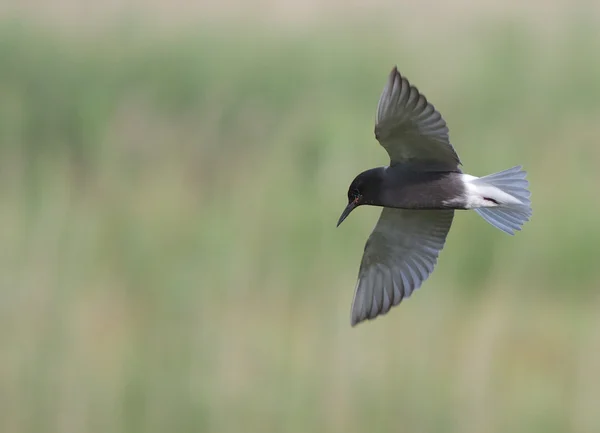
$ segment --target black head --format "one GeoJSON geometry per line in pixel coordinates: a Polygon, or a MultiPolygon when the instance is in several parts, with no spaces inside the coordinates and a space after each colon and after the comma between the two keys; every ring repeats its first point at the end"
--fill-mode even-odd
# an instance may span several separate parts
{"type": "Polygon", "coordinates": [[[341,216],[337,224],[338,227],[354,209],[361,205],[377,205],[380,203],[381,187],[385,171],[385,168],[381,167],[369,170],[368,170],[358,175],[352,182],[348,191],[348,203],[341,216]]]}

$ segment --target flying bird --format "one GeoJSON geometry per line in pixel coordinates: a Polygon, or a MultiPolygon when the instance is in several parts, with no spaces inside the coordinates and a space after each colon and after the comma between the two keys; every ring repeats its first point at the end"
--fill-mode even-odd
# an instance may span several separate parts
{"type": "Polygon", "coordinates": [[[380,217],[366,243],[359,271],[351,312],[351,326],[384,314],[418,289],[433,271],[452,223],[455,210],[474,210],[493,226],[511,235],[522,226],[532,215],[529,186],[525,172],[520,165],[485,177],[477,177],[461,172],[461,162],[449,139],[448,127],[440,114],[428,100],[394,67],[380,97],[376,114],[375,137],[391,157],[389,166],[379,167],[364,171],[353,180],[348,191],[348,203],[337,223],[338,227],[356,207],[363,205],[383,207],[380,217]]]}

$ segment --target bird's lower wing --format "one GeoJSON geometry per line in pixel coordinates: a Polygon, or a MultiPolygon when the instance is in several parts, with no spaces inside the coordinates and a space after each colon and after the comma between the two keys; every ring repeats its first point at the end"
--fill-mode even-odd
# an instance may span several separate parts
{"type": "Polygon", "coordinates": [[[443,247],[454,216],[454,210],[411,210],[384,208],[378,221],[366,244],[361,264],[352,307],[351,322],[353,326],[365,320],[374,318],[387,312],[415,290],[427,279],[434,269],[440,251],[443,247]]]}

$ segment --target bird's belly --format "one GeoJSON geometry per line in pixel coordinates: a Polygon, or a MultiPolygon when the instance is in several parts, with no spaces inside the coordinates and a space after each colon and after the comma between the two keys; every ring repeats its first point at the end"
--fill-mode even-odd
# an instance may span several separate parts
{"type": "Polygon", "coordinates": [[[459,202],[453,203],[454,202],[425,203],[421,203],[407,202],[403,203],[391,205],[386,205],[383,207],[388,207],[400,209],[425,210],[466,210],[467,208],[463,202],[459,202]]]}
{"type": "Polygon", "coordinates": [[[439,210],[456,209],[466,209],[466,198],[461,184],[460,188],[455,183],[441,183],[437,184],[423,183],[393,189],[385,201],[387,207],[391,207],[405,209],[439,210]]]}

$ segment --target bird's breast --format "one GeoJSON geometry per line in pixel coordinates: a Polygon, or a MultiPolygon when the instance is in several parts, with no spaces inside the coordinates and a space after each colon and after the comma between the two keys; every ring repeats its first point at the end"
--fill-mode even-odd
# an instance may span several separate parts
{"type": "Polygon", "coordinates": [[[466,205],[465,188],[460,173],[421,173],[413,175],[408,174],[397,178],[392,182],[388,182],[385,186],[382,196],[382,202],[385,207],[390,207],[408,209],[464,209],[466,205]]]}

